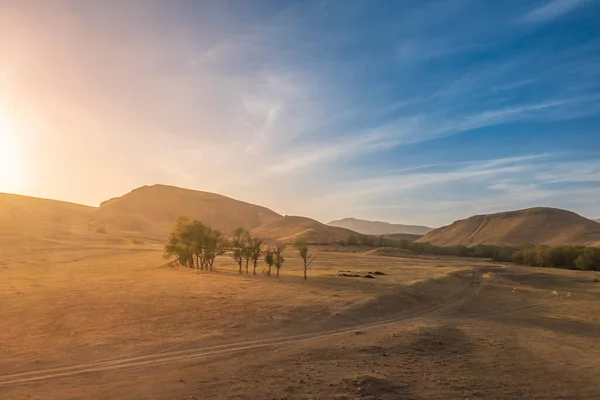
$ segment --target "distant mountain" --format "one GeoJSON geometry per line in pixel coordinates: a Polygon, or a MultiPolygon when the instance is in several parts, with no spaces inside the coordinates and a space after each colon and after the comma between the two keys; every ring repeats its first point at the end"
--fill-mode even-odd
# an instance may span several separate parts
{"type": "Polygon", "coordinates": [[[282,218],[258,227],[252,230],[251,233],[269,240],[275,240],[283,242],[292,242],[298,239],[303,239],[310,243],[329,243],[342,241],[346,241],[350,237],[356,235],[356,232],[344,228],[329,226],[309,218],[296,216],[287,216],[282,218]]]}
{"type": "Polygon", "coordinates": [[[600,223],[600,218],[598,219],[594,219],[594,221],[600,223]]]}
{"type": "Polygon", "coordinates": [[[521,210],[474,216],[434,230],[421,238],[416,242],[427,242],[439,246],[446,246],[463,245],[470,246],[482,244],[517,246],[531,244],[562,245],[589,245],[596,246],[600,245],[600,225],[575,213],[559,209],[539,207],[521,210]]]}
{"type": "Polygon", "coordinates": [[[199,220],[227,234],[239,226],[250,229],[284,218],[281,215],[267,208],[237,200],[217,194],[163,185],[143,186],[123,196],[103,202],[90,216],[90,224],[95,227],[103,227],[109,230],[114,230],[145,233],[166,236],[178,215],[185,215],[199,220]]]}
{"type": "Polygon", "coordinates": [[[362,220],[354,218],[345,218],[343,219],[329,222],[327,225],[349,229],[359,233],[373,235],[380,235],[400,233],[419,235],[425,235],[433,229],[425,226],[409,225],[386,223],[388,222],[362,220]]]}

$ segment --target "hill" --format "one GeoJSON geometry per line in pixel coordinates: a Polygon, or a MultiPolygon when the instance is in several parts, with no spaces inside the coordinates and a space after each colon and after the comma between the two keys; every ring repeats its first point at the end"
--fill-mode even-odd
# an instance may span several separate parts
{"type": "Polygon", "coordinates": [[[280,215],[267,208],[233,199],[228,197],[212,193],[192,190],[163,185],[154,185],[141,187],[123,196],[103,202],[90,216],[90,224],[95,227],[103,227],[109,230],[141,232],[163,236],[167,235],[177,216],[184,215],[200,220],[214,228],[227,234],[240,226],[249,229],[284,218],[280,215]]]}
{"type": "Polygon", "coordinates": [[[326,225],[349,229],[359,233],[371,235],[379,235],[401,233],[420,235],[424,235],[433,229],[425,226],[411,225],[395,224],[379,221],[371,221],[352,218],[345,218],[340,220],[331,221],[326,225]]]}
{"type": "Polygon", "coordinates": [[[600,219],[594,219],[595,222],[600,223],[600,219]]]}
{"type": "Polygon", "coordinates": [[[397,234],[392,234],[380,235],[382,236],[389,239],[398,240],[407,240],[411,242],[417,241],[419,239],[425,235],[412,234],[400,233],[395,233],[397,234]]]}
{"type": "Polygon", "coordinates": [[[531,244],[562,245],[600,245],[600,225],[575,213],[559,209],[539,207],[521,210],[474,216],[434,230],[418,240],[416,242],[426,242],[439,246],[447,246],[462,245],[471,246],[481,244],[516,246],[531,244]]]}
{"type": "Polygon", "coordinates": [[[356,232],[343,228],[328,226],[310,218],[295,216],[287,216],[256,228],[252,230],[252,234],[262,237],[269,240],[276,240],[284,242],[291,242],[297,239],[303,239],[311,243],[329,243],[342,241],[346,241],[351,236],[355,236],[356,232]]]}
{"type": "Polygon", "coordinates": [[[38,226],[43,225],[57,226],[84,225],[94,208],[82,205],[54,200],[46,199],[10,194],[0,193],[0,229],[13,231],[28,228],[32,225],[38,226]]]}

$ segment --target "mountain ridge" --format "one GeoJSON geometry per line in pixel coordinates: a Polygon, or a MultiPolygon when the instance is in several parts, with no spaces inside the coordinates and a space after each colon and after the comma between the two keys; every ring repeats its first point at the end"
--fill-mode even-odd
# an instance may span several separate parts
{"type": "Polygon", "coordinates": [[[349,229],[362,234],[375,235],[396,234],[400,233],[418,235],[424,235],[434,229],[433,228],[417,225],[394,224],[382,221],[374,221],[366,220],[350,217],[338,220],[330,221],[325,225],[349,229]]]}

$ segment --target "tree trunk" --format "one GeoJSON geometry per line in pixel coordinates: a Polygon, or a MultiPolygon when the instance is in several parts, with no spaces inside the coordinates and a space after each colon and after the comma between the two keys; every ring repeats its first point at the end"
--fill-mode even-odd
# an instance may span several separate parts
{"type": "Polygon", "coordinates": [[[249,259],[246,259],[245,270],[246,268],[246,275],[250,274],[249,273],[249,259]]]}
{"type": "Polygon", "coordinates": [[[271,271],[272,267],[273,266],[269,265],[268,272],[267,271],[267,276],[271,276],[271,271]]]}
{"type": "Polygon", "coordinates": [[[276,277],[279,278],[279,268],[277,268],[276,273],[276,277]]]}
{"type": "Polygon", "coordinates": [[[239,266],[239,274],[242,274],[242,262],[241,258],[238,262],[239,266]]]}
{"type": "Polygon", "coordinates": [[[304,265],[304,280],[307,280],[307,265],[305,260],[304,265]]]}

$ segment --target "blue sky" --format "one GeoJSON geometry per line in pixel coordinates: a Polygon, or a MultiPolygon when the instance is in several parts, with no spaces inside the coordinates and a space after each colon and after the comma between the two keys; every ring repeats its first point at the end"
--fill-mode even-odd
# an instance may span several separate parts
{"type": "Polygon", "coordinates": [[[0,0],[0,26],[17,39],[0,45],[0,94],[17,104],[23,153],[36,160],[20,193],[94,204],[143,184],[164,183],[220,193],[290,214],[305,215],[324,221],[348,216],[438,226],[475,214],[536,206],[567,208],[594,219],[600,214],[600,0],[485,1],[467,0],[413,1],[320,0],[314,1],[131,1],[124,4],[84,1],[17,2],[0,0]]]}

